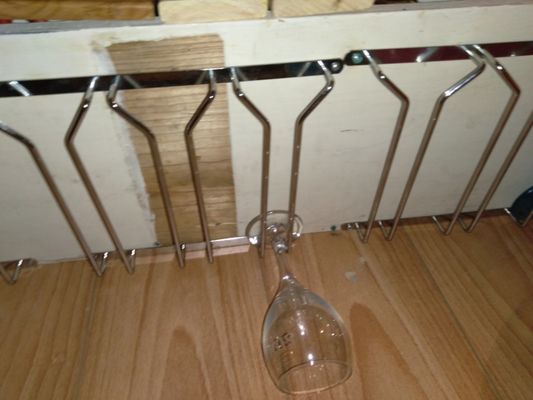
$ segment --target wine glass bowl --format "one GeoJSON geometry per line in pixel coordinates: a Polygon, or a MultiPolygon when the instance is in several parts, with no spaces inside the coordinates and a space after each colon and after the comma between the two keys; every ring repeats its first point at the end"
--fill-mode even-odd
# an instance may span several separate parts
{"type": "Polygon", "coordinates": [[[344,382],[351,375],[350,348],[347,334],[342,320],[336,311],[319,296],[300,285],[293,277],[281,279],[280,287],[271,304],[264,319],[262,340],[263,356],[271,377],[277,387],[285,393],[302,394],[322,391],[344,382]]]}

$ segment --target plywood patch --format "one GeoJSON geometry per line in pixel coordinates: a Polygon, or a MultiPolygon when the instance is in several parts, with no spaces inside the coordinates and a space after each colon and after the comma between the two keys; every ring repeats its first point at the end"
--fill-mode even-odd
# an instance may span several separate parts
{"type": "Polygon", "coordinates": [[[267,13],[267,0],[163,0],[158,3],[159,16],[164,23],[185,23],[202,22],[225,21],[249,19],[256,19],[265,17],[267,13]]]}
{"type": "Polygon", "coordinates": [[[152,19],[156,16],[152,0],[116,0],[112,1],[102,0],[64,0],[60,1],[54,0],[2,0],[0,3],[0,18],[13,19],[34,19],[67,20],[105,20],[118,19],[125,20],[152,19]]]}
{"type": "MultiPolygon", "coordinates": [[[[186,124],[206,94],[207,87],[199,86],[133,90],[121,92],[121,101],[125,108],[149,127],[157,137],[181,240],[186,242],[201,241],[202,237],[183,134],[186,124]]],[[[219,85],[216,99],[194,131],[194,135],[209,221],[210,232],[213,238],[235,236],[235,203],[229,134],[227,95],[226,87],[219,85]]],[[[199,69],[224,65],[223,43],[217,35],[198,36],[163,40],[114,44],[107,49],[117,72],[125,73],[199,69]]],[[[170,244],[170,235],[148,145],[143,135],[131,127],[130,133],[145,181],[151,208],[154,214],[157,238],[163,244],[170,244]]]]}
{"type": "Polygon", "coordinates": [[[117,72],[124,73],[132,73],[162,71],[197,69],[224,66],[224,60],[223,43],[218,34],[168,39],[117,43],[112,45],[107,48],[117,72]]]}
{"type": "Polygon", "coordinates": [[[339,12],[346,12],[357,11],[369,8],[373,5],[374,0],[316,0],[312,1],[304,0],[274,0],[272,3],[272,11],[276,17],[288,17],[299,16],[334,13],[339,12]]]}

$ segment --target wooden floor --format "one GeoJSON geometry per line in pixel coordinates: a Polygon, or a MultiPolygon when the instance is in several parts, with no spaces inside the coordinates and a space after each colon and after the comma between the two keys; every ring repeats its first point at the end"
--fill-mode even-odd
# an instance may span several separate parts
{"type": "MultiPolygon", "coordinates": [[[[202,259],[192,260],[180,271],[172,261],[146,262],[130,277],[120,265],[110,268],[103,278],[97,278],[84,262],[47,266],[26,272],[15,286],[0,285],[0,399],[84,399],[91,400],[162,399],[288,399],[272,385],[260,354],[260,333],[263,316],[276,284],[272,255],[261,261],[253,248],[249,252],[218,257],[212,266],[202,259]]],[[[367,399],[446,399],[485,400],[498,399],[533,399],[533,229],[520,230],[506,217],[485,218],[471,235],[458,229],[449,237],[443,237],[431,224],[410,224],[402,227],[393,242],[386,242],[376,230],[366,246],[349,233],[307,235],[299,240],[290,256],[293,271],[302,283],[327,299],[342,315],[351,333],[354,356],[354,372],[346,384],[308,399],[352,400],[367,399]]]]}

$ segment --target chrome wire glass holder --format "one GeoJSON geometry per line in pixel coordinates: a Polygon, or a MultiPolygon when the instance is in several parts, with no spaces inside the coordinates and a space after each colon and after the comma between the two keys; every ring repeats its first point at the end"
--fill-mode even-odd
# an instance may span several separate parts
{"type": "Polygon", "coordinates": [[[204,241],[206,245],[206,252],[209,262],[213,264],[213,248],[210,236],[207,213],[205,205],[199,170],[193,136],[193,130],[202,118],[209,107],[216,97],[216,88],[217,84],[214,72],[209,70],[209,82],[208,91],[201,103],[187,124],[184,133],[188,157],[195,194],[202,232],[204,241]]]}
{"type": "MultiPolygon", "coordinates": [[[[401,103],[394,129],[384,163],[382,171],[369,214],[367,223],[361,222],[354,222],[353,226],[357,231],[359,237],[362,242],[367,243],[370,237],[383,194],[396,152],[409,108],[409,98],[384,74],[372,55],[367,49],[361,52],[371,68],[373,73],[380,83],[382,83],[401,103]]],[[[346,225],[340,228],[347,229],[346,225]]]]}
{"type": "Polygon", "coordinates": [[[432,219],[443,234],[448,235],[452,232],[453,228],[465,206],[467,201],[473,190],[483,170],[511,115],[520,96],[520,90],[517,84],[503,66],[496,60],[486,50],[476,45],[471,47],[471,50],[476,51],[483,59],[497,74],[512,92],[497,123],[475,168],[454,211],[453,215],[444,217],[449,220],[447,228],[441,223],[438,216],[433,216],[432,219]]]}
{"type": "MultiPolygon", "coordinates": [[[[464,214],[458,219],[461,226],[466,232],[471,233],[475,228],[500,184],[503,179],[525,140],[529,134],[533,125],[533,110],[529,115],[529,116],[499,169],[481,202],[479,207],[473,216],[470,225],[464,220],[470,216],[468,214],[464,214]]],[[[522,228],[526,226],[531,219],[532,213],[522,222],[517,221],[507,208],[503,210],[522,228]]]]}
{"type": "Polygon", "coordinates": [[[64,140],[65,145],[73,163],[78,173],[107,232],[114,245],[117,252],[128,273],[133,273],[135,268],[134,259],[135,261],[135,250],[131,251],[127,254],[109,217],[85,166],[84,165],[74,143],[77,134],[86,114],[89,110],[92,100],[95,85],[98,79],[96,76],[90,82],[86,91],[66,133],[64,140]]]}
{"type": "Polygon", "coordinates": [[[238,99],[262,125],[263,131],[262,158],[261,185],[260,216],[261,224],[260,233],[259,254],[262,258],[266,251],[268,200],[269,171],[270,167],[271,127],[269,121],[266,117],[248,98],[242,90],[239,79],[239,69],[232,68],[231,73],[232,85],[234,93],[238,99]]]}
{"type": "Polygon", "coordinates": [[[118,115],[130,125],[142,133],[146,139],[148,143],[160,193],[161,193],[167,221],[178,264],[182,269],[185,265],[185,246],[180,241],[177,230],[174,213],[167,183],[160,151],[156,137],[149,128],[120,105],[116,99],[122,76],[117,76],[114,80],[107,94],[106,99],[108,106],[118,115]]]}
{"type": "MultiPolygon", "coordinates": [[[[235,79],[236,69],[231,67],[204,70],[161,72],[141,74],[117,75],[22,81],[12,81],[0,83],[0,97],[27,96],[69,93],[83,93],[82,100],[72,120],[64,140],[68,152],[96,210],[119,255],[128,272],[133,273],[135,268],[136,249],[125,251],[74,144],[76,135],[90,106],[93,94],[98,91],[107,91],[106,99],[108,106],[131,125],[140,130],[148,140],[153,161],[178,263],[182,268],[185,264],[185,249],[198,249],[198,244],[185,244],[180,242],[178,235],[160,154],[155,137],[148,127],[143,124],[117,103],[116,98],[118,90],[166,87],[209,83],[210,91],[189,122],[184,132],[204,241],[209,261],[213,263],[213,243],[220,247],[221,240],[211,240],[192,134],[194,128],[208,108],[216,93],[215,87],[217,82],[231,82],[236,86],[235,93],[243,104],[260,120],[264,127],[262,189],[261,209],[264,223],[266,216],[270,146],[270,126],[267,120],[244,95],[240,88],[239,81],[281,78],[322,74],[322,68],[311,62],[290,63],[238,68],[239,79],[235,79]]],[[[37,149],[31,141],[8,126],[0,122],[0,131],[24,144],[30,152],[43,177],[89,262],[99,277],[104,274],[110,254],[109,250],[98,254],[92,252],[76,221],[48,170],[37,149]]],[[[14,262],[2,263],[1,272],[5,280],[13,283],[18,277],[20,268],[28,263],[24,258],[15,263],[19,266],[11,276],[6,272],[14,262]]],[[[342,63],[340,59],[324,60],[336,74],[342,70],[342,63]]]]}
{"type": "Polygon", "coordinates": [[[334,86],[334,79],[329,69],[323,61],[316,61],[317,65],[321,68],[326,82],[324,86],[299,115],[295,122],[293,147],[290,186],[287,232],[287,252],[289,252],[292,244],[293,238],[292,234],[294,227],[294,223],[296,216],[296,202],[298,182],[300,158],[304,123],[307,118],[325,98],[332,90],[334,86]]]}
{"type": "MultiPolygon", "coordinates": [[[[438,229],[445,235],[450,234],[457,221],[466,232],[472,232],[487,206],[531,129],[531,115],[521,131],[489,188],[469,226],[464,220],[472,213],[463,214],[463,209],[477,182],[520,96],[520,89],[510,75],[494,57],[508,57],[533,55],[533,41],[524,42],[494,43],[480,45],[446,46],[422,48],[392,49],[380,49],[372,51],[372,58],[367,58],[368,50],[356,50],[348,53],[345,58],[345,65],[369,65],[373,67],[377,60],[381,63],[417,63],[434,61],[457,60],[466,59],[475,57],[474,52],[487,64],[491,67],[511,90],[511,95],[467,184],[453,214],[449,216],[431,216],[438,229]],[[447,228],[439,221],[442,217],[450,220],[447,228]]],[[[421,162],[418,157],[426,152],[424,148],[429,143],[424,143],[425,135],[403,192],[391,229],[387,232],[383,221],[377,221],[387,240],[392,240],[409,196],[421,162]]],[[[374,208],[379,207],[379,197],[375,196],[367,223],[361,222],[353,222],[342,224],[340,228],[348,230],[355,229],[363,242],[367,242],[372,228],[374,208]]],[[[386,163],[376,192],[379,194],[384,175],[388,172],[386,163]]],[[[531,215],[523,221],[515,221],[523,227],[531,220],[531,215]]],[[[504,210],[514,219],[508,210],[504,210]]]]}
{"type": "MultiPolygon", "coordinates": [[[[172,71],[122,75],[110,75],[34,80],[16,80],[0,83],[0,97],[27,96],[73,93],[82,93],[82,100],[72,120],[64,140],[68,152],[121,260],[131,274],[134,270],[137,251],[124,249],[74,145],[76,134],[90,106],[93,93],[100,91],[106,92],[107,105],[129,124],[141,132],[148,141],[176,257],[180,266],[185,266],[185,249],[205,249],[210,263],[214,261],[214,248],[224,247],[231,243],[240,243],[243,238],[211,239],[192,132],[215,98],[217,83],[231,83],[236,97],[260,123],[263,129],[260,211],[258,218],[260,229],[258,237],[266,238],[268,212],[268,189],[270,158],[271,126],[268,119],[245,95],[240,84],[246,81],[322,75],[326,80],[325,85],[299,115],[295,122],[291,169],[289,204],[287,215],[287,252],[296,236],[292,234],[296,226],[296,202],[304,121],[331,91],[334,85],[333,75],[342,71],[344,66],[369,65],[375,76],[401,103],[367,222],[344,223],[343,229],[356,229],[361,240],[367,242],[370,236],[396,152],[409,107],[409,98],[381,71],[380,64],[422,62],[471,59],[477,67],[441,94],[436,101],[388,233],[384,221],[377,221],[387,240],[392,241],[446,100],[479,76],[488,63],[512,91],[511,95],[446,228],[440,223],[438,215],[432,217],[443,234],[449,234],[457,221],[466,232],[471,232],[475,227],[529,133],[533,123],[533,111],[529,116],[491,184],[470,224],[464,221],[470,214],[464,214],[463,209],[513,110],[520,94],[520,89],[506,70],[495,58],[528,55],[533,55],[533,41],[521,42],[417,48],[358,50],[350,51],[343,60],[334,59],[263,65],[204,69],[189,71],[172,71]],[[205,97],[187,124],[184,133],[204,242],[189,244],[180,242],[157,140],[152,131],[117,102],[116,98],[119,90],[169,87],[206,84],[210,87],[205,97]]],[[[105,271],[110,252],[93,253],[68,207],[38,150],[30,140],[4,123],[0,122],[0,131],[26,147],[91,266],[100,277],[105,271]]],[[[0,273],[7,283],[16,283],[22,268],[36,264],[34,259],[24,258],[0,263],[0,273]]],[[[532,219],[531,212],[523,221],[514,221],[523,227],[532,219]]],[[[259,254],[264,256],[266,241],[259,242],[259,254]]]]}
{"type": "Polygon", "coordinates": [[[386,240],[392,240],[394,236],[413,187],[435,129],[444,106],[448,99],[465,87],[482,73],[485,68],[485,62],[473,51],[466,46],[460,47],[470,58],[475,65],[474,69],[454,84],[447,89],[437,98],[432,111],[424,134],[416,155],[394,217],[392,224],[388,232],[384,221],[379,221],[378,223],[385,236],[386,240]]]}
{"type": "Polygon", "coordinates": [[[88,261],[98,276],[102,276],[105,270],[106,266],[107,253],[94,254],[91,250],[75,219],[65,201],[47,166],[34,143],[21,134],[2,122],[0,122],[0,131],[22,144],[26,147],[30,154],[49,190],[55,200],[80,246],[86,256],[88,261]]]}

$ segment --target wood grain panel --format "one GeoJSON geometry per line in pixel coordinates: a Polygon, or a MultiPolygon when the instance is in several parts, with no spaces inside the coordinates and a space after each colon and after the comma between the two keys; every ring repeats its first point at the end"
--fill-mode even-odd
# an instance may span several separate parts
{"type": "Polygon", "coordinates": [[[296,244],[290,256],[291,267],[298,279],[306,286],[324,298],[334,306],[343,318],[351,335],[353,351],[354,369],[352,377],[343,385],[330,393],[332,399],[446,399],[445,391],[437,375],[442,372],[429,365],[424,349],[418,345],[419,338],[412,334],[410,327],[405,325],[399,314],[391,304],[390,300],[355,246],[347,234],[321,233],[323,234],[305,235],[296,244]]]}
{"type": "Polygon", "coordinates": [[[227,21],[247,19],[256,19],[265,17],[267,13],[267,0],[161,0],[158,5],[159,14],[162,21],[169,23],[187,23],[200,22],[227,21]]]}
{"type": "MultiPolygon", "coordinates": [[[[217,35],[204,35],[170,39],[116,43],[107,48],[117,72],[125,74],[130,73],[197,69],[224,66],[223,43],[217,35]]],[[[152,97],[145,95],[140,91],[138,97],[144,99],[151,98],[159,99],[156,94],[152,92],[152,97]]]]}
{"type": "Polygon", "coordinates": [[[34,400],[75,398],[83,368],[85,352],[84,346],[91,308],[96,277],[86,262],[73,262],[33,269],[23,272],[18,283],[10,287],[0,281],[0,332],[2,332],[0,343],[0,399],[21,399],[34,400]]]}
{"type": "Polygon", "coordinates": [[[315,0],[311,1],[305,0],[272,0],[272,8],[273,14],[277,17],[284,17],[301,16],[342,12],[356,11],[369,8],[374,4],[374,0],[315,0]]]}
{"type": "Polygon", "coordinates": [[[533,237],[530,230],[524,235],[509,218],[484,218],[475,234],[467,234],[458,227],[451,237],[444,237],[431,225],[423,224],[405,227],[410,238],[441,289],[502,398],[516,400],[533,398],[533,283],[530,275],[533,270],[533,237]]]}
{"type": "Polygon", "coordinates": [[[92,19],[125,19],[129,20],[144,19],[151,19],[155,17],[155,10],[152,0],[116,0],[112,1],[98,0],[2,0],[0,3],[0,18],[19,19],[87,20],[92,19]]]}
{"type": "MultiPolygon", "coordinates": [[[[183,133],[186,125],[207,92],[206,86],[198,86],[155,89],[129,90],[122,93],[122,102],[129,112],[148,126],[157,137],[181,241],[196,242],[203,241],[183,133]]],[[[212,239],[236,235],[236,217],[231,158],[227,101],[227,91],[225,85],[219,85],[216,99],[193,132],[212,239]]],[[[199,69],[224,65],[223,43],[217,35],[207,35],[200,37],[189,37],[157,41],[120,43],[109,46],[108,51],[117,71],[121,73],[199,69]]],[[[131,128],[130,133],[144,178],[155,222],[156,234],[159,242],[165,245],[172,243],[148,144],[142,134],[131,128]]]]}
{"type": "Polygon", "coordinates": [[[254,253],[217,258],[212,266],[204,260],[192,260],[184,270],[178,270],[175,263],[162,263],[142,266],[132,278],[119,268],[111,270],[98,289],[94,318],[88,348],[87,370],[81,388],[81,399],[157,399],[176,398],[223,399],[258,398],[280,398],[272,387],[263,368],[259,345],[260,329],[266,302],[259,277],[260,270],[254,253]]]}
{"type": "MultiPolygon", "coordinates": [[[[97,290],[95,311],[89,342],[87,364],[81,391],[82,399],[192,398],[273,399],[289,398],[276,390],[269,378],[261,356],[260,339],[262,320],[275,286],[276,272],[271,253],[265,261],[258,259],[254,248],[249,253],[219,257],[212,266],[204,260],[194,260],[183,270],[177,270],[175,263],[160,263],[141,266],[133,277],[120,268],[109,270],[97,290]]],[[[349,324],[353,334],[355,370],[351,378],[341,386],[325,393],[299,398],[351,400],[379,398],[414,399],[445,399],[444,391],[417,344],[396,313],[366,265],[358,263],[359,254],[347,235],[320,234],[306,237],[300,242],[291,256],[292,269],[302,282],[330,301],[349,324]],[[382,380],[385,375],[390,385],[383,385],[382,380]],[[351,273],[355,273],[356,280],[354,284],[351,273]]]]}
{"type": "MultiPolygon", "coordinates": [[[[247,252],[216,257],[213,265],[202,259],[190,260],[183,270],[166,254],[138,258],[138,270],[131,276],[114,260],[102,279],[96,278],[86,263],[79,262],[50,265],[25,272],[16,286],[0,285],[0,328],[4,338],[0,343],[0,398],[17,399],[231,399],[290,399],[273,386],[261,356],[260,337],[264,313],[276,288],[277,272],[271,250],[262,261],[253,247],[247,252]]],[[[531,285],[532,229],[522,231],[504,217],[480,223],[475,233],[468,235],[457,232],[449,238],[441,237],[430,224],[402,226],[393,242],[386,242],[377,234],[364,246],[348,232],[305,235],[296,242],[289,259],[291,270],[304,285],[329,301],[344,319],[352,339],[354,373],[343,385],[322,393],[298,398],[312,400],[427,399],[514,399],[531,398],[527,371],[531,366],[531,285]]]]}
{"type": "Polygon", "coordinates": [[[352,237],[364,259],[394,307],[411,333],[416,339],[419,347],[426,357],[429,366],[436,375],[448,398],[473,399],[485,400],[497,398],[492,382],[485,374],[455,318],[437,284],[427,269],[415,246],[410,242],[409,237],[403,230],[399,230],[392,242],[388,242],[377,232],[372,238],[371,245],[362,244],[353,232],[352,237]]]}

